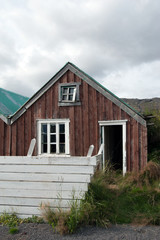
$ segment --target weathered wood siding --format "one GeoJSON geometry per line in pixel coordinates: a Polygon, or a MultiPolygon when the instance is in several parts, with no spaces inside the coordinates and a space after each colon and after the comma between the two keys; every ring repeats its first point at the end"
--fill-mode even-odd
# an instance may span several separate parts
{"type": "MultiPolygon", "coordinates": [[[[147,129],[131,117],[124,111],[105,97],[91,86],[70,71],[68,71],[41,97],[18,119],[10,126],[8,126],[0,119],[0,144],[1,142],[0,150],[0,155],[26,155],[31,139],[37,137],[37,119],[67,118],[70,119],[70,154],[73,156],[86,156],[88,149],[91,144],[95,145],[94,154],[98,151],[100,142],[100,131],[98,121],[103,120],[121,120],[128,119],[127,126],[127,170],[137,170],[141,168],[146,164],[147,158],[147,129]],[[58,106],[58,84],[67,82],[80,82],[80,96],[81,106],[58,106]]],[[[37,155],[37,150],[36,148],[33,155],[37,155]]]]}
{"type": "Polygon", "coordinates": [[[68,209],[70,207],[74,197],[78,200],[84,197],[85,192],[88,190],[88,185],[94,172],[98,156],[88,157],[53,158],[25,157],[13,157],[0,157],[0,215],[5,211],[9,213],[16,212],[21,217],[28,217],[34,215],[40,215],[40,204],[50,204],[51,207],[56,208],[68,209]]]}

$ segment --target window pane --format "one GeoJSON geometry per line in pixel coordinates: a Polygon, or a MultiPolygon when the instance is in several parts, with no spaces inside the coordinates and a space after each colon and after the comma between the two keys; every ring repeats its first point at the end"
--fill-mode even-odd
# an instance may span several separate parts
{"type": "Polygon", "coordinates": [[[69,100],[72,101],[73,101],[73,95],[69,95],[69,100]]]}
{"type": "Polygon", "coordinates": [[[42,134],[42,143],[47,143],[47,134],[42,134]]]}
{"type": "Polygon", "coordinates": [[[47,124],[42,124],[41,128],[42,134],[47,134],[47,124]]]}
{"type": "Polygon", "coordinates": [[[56,135],[50,135],[50,141],[51,143],[55,143],[56,141],[56,135]]]}
{"type": "Polygon", "coordinates": [[[65,124],[59,124],[59,132],[61,133],[65,133],[65,124]]]}
{"type": "Polygon", "coordinates": [[[42,153],[47,153],[47,144],[42,144],[42,153]]]}
{"type": "Polygon", "coordinates": [[[61,144],[59,145],[60,151],[60,153],[65,153],[65,144],[61,144]]]}
{"type": "Polygon", "coordinates": [[[65,143],[65,134],[60,134],[60,143],[65,143]]]}
{"type": "Polygon", "coordinates": [[[62,93],[65,94],[67,94],[68,90],[68,88],[67,87],[63,87],[62,89],[62,93]]]}
{"type": "Polygon", "coordinates": [[[52,153],[56,153],[56,144],[51,144],[50,147],[50,152],[52,153]]]}
{"type": "Polygon", "coordinates": [[[67,100],[67,95],[63,95],[62,98],[62,100],[67,100]]]}
{"type": "Polygon", "coordinates": [[[50,133],[56,133],[56,125],[55,124],[51,124],[50,127],[50,133]]]}
{"type": "Polygon", "coordinates": [[[69,94],[73,94],[75,88],[69,88],[69,94]]]}

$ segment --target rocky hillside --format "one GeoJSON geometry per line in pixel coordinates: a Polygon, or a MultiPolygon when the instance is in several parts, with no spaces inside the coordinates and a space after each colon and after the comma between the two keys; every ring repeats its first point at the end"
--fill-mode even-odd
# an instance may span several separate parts
{"type": "Polygon", "coordinates": [[[151,112],[153,110],[160,110],[160,98],[144,99],[134,99],[122,98],[122,100],[126,102],[129,105],[142,114],[147,114],[151,112]]]}

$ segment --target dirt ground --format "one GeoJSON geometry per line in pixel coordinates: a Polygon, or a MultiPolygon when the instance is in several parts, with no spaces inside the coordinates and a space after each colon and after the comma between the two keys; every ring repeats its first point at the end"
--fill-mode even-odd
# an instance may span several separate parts
{"type": "Polygon", "coordinates": [[[145,226],[117,225],[113,225],[108,228],[103,228],[90,226],[86,227],[80,228],[75,234],[62,236],[58,234],[53,232],[52,227],[47,224],[36,224],[30,223],[32,224],[21,224],[19,227],[19,233],[14,235],[9,234],[8,229],[9,231],[8,227],[0,225],[0,240],[115,240],[160,240],[160,226],[145,226]]]}

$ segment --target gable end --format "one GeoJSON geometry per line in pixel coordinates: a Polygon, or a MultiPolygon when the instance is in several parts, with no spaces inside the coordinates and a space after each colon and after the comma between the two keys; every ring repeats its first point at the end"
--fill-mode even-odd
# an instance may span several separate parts
{"type": "Polygon", "coordinates": [[[142,118],[143,117],[139,114],[124,102],[108,90],[106,89],[97,82],[92,78],[74,65],[72,63],[68,62],[65,66],[48,81],[43,87],[26,102],[15,114],[9,117],[10,121],[8,121],[8,124],[11,124],[19,118],[27,109],[45,93],[53,84],[57,81],[69,70],[85,81],[88,84],[100,93],[119,107],[124,111],[138,122],[144,126],[146,126],[146,121],[142,118]]]}

